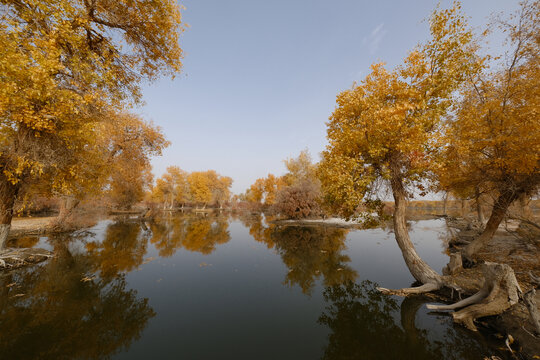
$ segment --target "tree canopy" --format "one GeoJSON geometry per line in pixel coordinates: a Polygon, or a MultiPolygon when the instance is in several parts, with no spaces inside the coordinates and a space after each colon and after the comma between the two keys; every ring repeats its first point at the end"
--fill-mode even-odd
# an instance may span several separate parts
{"type": "Polygon", "coordinates": [[[103,0],[64,1],[17,1],[5,0],[0,2],[0,170],[1,225],[3,230],[10,225],[14,199],[19,194],[21,183],[49,172],[53,174],[53,180],[61,187],[70,182],[80,170],[79,155],[94,148],[103,130],[101,124],[106,121],[108,114],[140,101],[140,82],[145,79],[152,80],[163,74],[172,75],[180,71],[182,52],[178,40],[183,27],[177,2],[168,0],[119,2],[103,0]]]}

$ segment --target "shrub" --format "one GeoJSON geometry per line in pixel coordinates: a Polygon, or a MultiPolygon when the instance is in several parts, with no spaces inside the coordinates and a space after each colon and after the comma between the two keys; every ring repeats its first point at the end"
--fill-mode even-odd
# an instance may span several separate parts
{"type": "Polygon", "coordinates": [[[276,212],[290,219],[299,219],[320,216],[322,212],[319,204],[320,194],[320,186],[308,180],[304,180],[290,186],[285,187],[278,191],[274,207],[276,212]]]}

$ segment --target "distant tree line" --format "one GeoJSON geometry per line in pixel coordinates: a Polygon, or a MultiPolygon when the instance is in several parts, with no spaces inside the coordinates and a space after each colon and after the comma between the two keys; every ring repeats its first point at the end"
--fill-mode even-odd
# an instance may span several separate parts
{"type": "Polygon", "coordinates": [[[230,177],[219,175],[215,170],[201,171],[188,173],[176,166],[167,167],[167,172],[157,179],[155,186],[151,190],[151,200],[162,205],[164,209],[171,209],[179,207],[191,206],[204,209],[208,206],[223,208],[223,206],[229,203],[231,195],[230,190],[233,181],[230,177]]]}

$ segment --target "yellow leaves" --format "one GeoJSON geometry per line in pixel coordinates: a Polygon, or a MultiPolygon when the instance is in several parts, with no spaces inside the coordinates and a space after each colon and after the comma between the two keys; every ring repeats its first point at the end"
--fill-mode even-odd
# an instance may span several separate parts
{"type": "MultiPolygon", "coordinates": [[[[106,172],[104,164],[108,163],[107,144],[118,140],[120,128],[130,121],[127,115],[117,115],[122,106],[136,103],[140,97],[139,82],[146,78],[156,78],[160,73],[171,74],[180,70],[182,53],[178,43],[178,35],[182,30],[179,8],[175,1],[167,0],[147,2],[138,0],[125,2],[103,0],[98,2],[68,1],[43,1],[25,0],[18,2],[8,2],[3,5],[0,20],[0,94],[0,145],[4,155],[0,167],[10,182],[19,183],[29,177],[40,177],[55,190],[73,193],[84,193],[90,189],[99,189],[106,172]],[[110,126],[99,126],[107,121],[110,126]]],[[[133,120],[129,126],[143,136],[131,142],[130,152],[133,168],[142,169],[148,165],[148,156],[160,153],[167,144],[160,131],[151,125],[133,120]]]]}
{"type": "Polygon", "coordinates": [[[429,169],[441,118],[450,104],[449,97],[462,81],[462,73],[473,71],[471,60],[474,56],[469,45],[471,37],[463,17],[459,12],[459,4],[456,3],[452,9],[435,11],[430,20],[432,36],[430,41],[411,52],[402,65],[393,71],[387,70],[382,62],[371,65],[371,72],[360,84],[338,95],[336,108],[329,121],[327,136],[329,143],[321,161],[319,171],[327,203],[346,217],[353,215],[362,201],[373,203],[370,198],[379,196],[379,181],[389,179],[391,170],[403,181],[409,183],[420,181],[429,169]]]}
{"type": "Polygon", "coordinates": [[[162,177],[158,179],[152,191],[152,195],[155,200],[162,203],[167,204],[172,207],[174,202],[181,204],[188,202],[193,202],[196,204],[205,204],[212,203],[217,205],[221,205],[225,202],[229,201],[230,195],[230,190],[233,180],[229,177],[219,175],[214,170],[210,170],[202,172],[196,172],[188,173],[175,166],[167,168],[167,172],[162,177]]]}

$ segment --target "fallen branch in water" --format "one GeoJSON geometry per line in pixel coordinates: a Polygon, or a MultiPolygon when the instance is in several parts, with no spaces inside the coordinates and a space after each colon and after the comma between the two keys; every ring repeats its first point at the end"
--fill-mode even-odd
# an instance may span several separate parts
{"type": "Polygon", "coordinates": [[[22,249],[7,249],[0,251],[0,270],[9,269],[13,269],[21,267],[26,265],[35,264],[46,260],[53,257],[53,253],[45,249],[33,248],[26,248],[22,249]]]}

